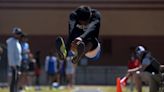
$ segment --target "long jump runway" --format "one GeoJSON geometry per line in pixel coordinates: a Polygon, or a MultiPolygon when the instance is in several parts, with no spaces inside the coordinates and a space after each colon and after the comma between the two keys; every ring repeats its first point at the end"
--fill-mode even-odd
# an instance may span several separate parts
{"type": "Polygon", "coordinates": [[[103,92],[98,88],[96,89],[92,88],[88,88],[90,89],[86,88],[88,89],[82,88],[77,88],[72,92],[103,92]]]}

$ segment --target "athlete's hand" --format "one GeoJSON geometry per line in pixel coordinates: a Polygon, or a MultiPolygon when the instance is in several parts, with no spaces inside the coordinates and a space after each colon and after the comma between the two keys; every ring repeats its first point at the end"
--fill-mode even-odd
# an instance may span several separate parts
{"type": "Polygon", "coordinates": [[[122,86],[126,86],[128,78],[126,75],[125,77],[123,77],[120,81],[120,82],[122,86]]]}
{"type": "Polygon", "coordinates": [[[77,38],[73,41],[72,40],[71,46],[71,50],[75,51],[78,45],[82,42],[82,38],[79,37],[77,38]]]}

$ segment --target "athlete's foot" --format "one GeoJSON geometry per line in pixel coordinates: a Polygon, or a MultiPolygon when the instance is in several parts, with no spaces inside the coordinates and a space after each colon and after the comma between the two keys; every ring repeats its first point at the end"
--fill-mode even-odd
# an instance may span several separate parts
{"type": "Polygon", "coordinates": [[[85,49],[85,44],[82,42],[81,41],[77,47],[77,52],[75,56],[73,57],[72,62],[72,63],[77,64],[80,60],[83,55],[84,55],[85,49]]]}
{"type": "Polygon", "coordinates": [[[55,43],[56,43],[56,47],[57,53],[60,59],[63,60],[66,58],[67,51],[66,50],[65,44],[63,38],[59,36],[58,38],[57,36],[55,43]]]}

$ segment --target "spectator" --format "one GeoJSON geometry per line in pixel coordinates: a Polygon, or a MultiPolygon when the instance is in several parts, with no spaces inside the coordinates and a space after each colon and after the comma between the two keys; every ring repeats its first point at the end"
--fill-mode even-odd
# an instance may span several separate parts
{"type": "Polygon", "coordinates": [[[60,84],[63,84],[61,85],[65,84],[66,80],[66,72],[65,74],[66,70],[65,72],[66,64],[65,60],[60,60],[59,58],[59,72],[60,80],[60,84]]]}
{"type": "Polygon", "coordinates": [[[28,66],[29,64],[28,73],[28,84],[29,86],[33,85],[33,82],[35,75],[36,61],[32,53],[30,53],[29,56],[29,62],[28,66]]]}
{"type": "Polygon", "coordinates": [[[7,47],[8,59],[9,67],[11,68],[12,76],[10,86],[10,92],[18,92],[18,80],[20,72],[19,69],[21,65],[22,56],[22,52],[21,45],[19,41],[22,34],[23,34],[21,28],[17,27],[14,27],[12,30],[12,32],[13,36],[7,39],[7,47]]]}
{"type": "Polygon", "coordinates": [[[28,41],[27,35],[23,34],[21,36],[20,42],[22,50],[22,55],[21,68],[20,66],[21,71],[20,82],[19,83],[21,91],[23,89],[24,89],[25,86],[27,86],[29,80],[28,79],[28,74],[27,74],[29,66],[29,57],[30,49],[28,41]]]}
{"type": "Polygon", "coordinates": [[[7,82],[9,81],[8,78],[9,78],[8,73],[8,68],[7,55],[7,49],[5,45],[0,43],[0,72],[1,74],[0,81],[2,85],[0,86],[3,87],[7,86],[7,82]]]}
{"type": "Polygon", "coordinates": [[[72,57],[71,56],[67,56],[66,61],[66,74],[67,84],[68,88],[72,88],[75,80],[74,81],[75,75],[75,66],[72,62],[71,59],[72,57]]]}
{"type": "Polygon", "coordinates": [[[35,78],[36,76],[35,82],[36,86],[36,90],[40,90],[40,83],[39,79],[41,74],[41,69],[40,56],[41,53],[39,49],[35,54],[34,59],[35,57],[36,62],[35,71],[35,78]]]}
{"type": "Polygon", "coordinates": [[[3,53],[3,49],[0,45],[0,61],[3,53]]]}
{"type": "Polygon", "coordinates": [[[45,64],[45,70],[47,74],[48,78],[48,82],[50,86],[50,88],[52,88],[52,84],[55,82],[56,82],[56,86],[60,85],[59,84],[58,73],[57,75],[58,71],[58,62],[56,57],[54,56],[52,50],[47,57],[46,55],[45,64]]]}

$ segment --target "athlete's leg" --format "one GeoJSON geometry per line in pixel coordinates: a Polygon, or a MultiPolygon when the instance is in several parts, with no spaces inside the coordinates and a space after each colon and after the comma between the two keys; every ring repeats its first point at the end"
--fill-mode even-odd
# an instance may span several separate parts
{"type": "Polygon", "coordinates": [[[58,55],[61,60],[64,60],[66,57],[67,53],[65,45],[63,38],[59,36],[60,37],[57,37],[55,42],[56,44],[56,50],[58,55]]]}
{"type": "Polygon", "coordinates": [[[101,45],[97,39],[94,39],[92,40],[87,44],[86,49],[85,56],[91,61],[96,61],[100,58],[101,52],[101,45]]]}
{"type": "Polygon", "coordinates": [[[86,53],[91,52],[91,57],[92,59],[94,57],[99,58],[100,54],[100,45],[97,39],[88,39],[88,40],[83,42],[81,41],[78,42],[77,40],[78,45],[77,43],[76,46],[71,46],[74,48],[70,49],[76,54],[73,55],[75,55],[72,60],[73,63],[77,63],[81,58],[83,56],[87,54],[88,55],[90,56],[90,54],[88,54],[86,53]]]}
{"type": "Polygon", "coordinates": [[[99,41],[95,38],[93,39],[89,39],[85,42],[86,46],[85,45],[86,49],[85,52],[88,52],[93,50],[96,49],[99,43],[99,41]]]}
{"type": "Polygon", "coordinates": [[[83,42],[79,42],[81,43],[77,44],[77,47],[73,48],[75,49],[71,51],[74,53],[74,58],[73,56],[72,63],[74,63],[75,64],[79,62],[81,58],[84,54],[85,50],[85,44],[83,42]]]}

